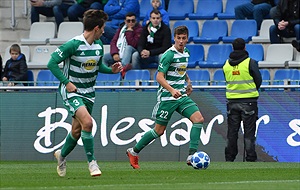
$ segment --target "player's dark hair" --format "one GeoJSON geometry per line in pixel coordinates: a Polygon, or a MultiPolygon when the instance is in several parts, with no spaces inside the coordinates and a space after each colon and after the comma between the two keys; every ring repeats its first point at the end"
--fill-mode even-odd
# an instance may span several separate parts
{"type": "Polygon", "coordinates": [[[97,10],[91,9],[89,10],[88,10],[84,13],[83,18],[84,30],[88,31],[92,31],[96,26],[99,26],[101,28],[108,19],[108,15],[103,11],[101,10],[97,10]]]}
{"type": "Polygon", "coordinates": [[[233,50],[244,50],[245,48],[245,43],[244,39],[240,38],[237,38],[232,42],[233,50]]]}
{"type": "Polygon", "coordinates": [[[188,28],[186,26],[182,25],[183,26],[179,26],[175,28],[174,33],[174,38],[175,36],[175,35],[186,34],[188,37],[189,32],[188,34],[188,28]]]}

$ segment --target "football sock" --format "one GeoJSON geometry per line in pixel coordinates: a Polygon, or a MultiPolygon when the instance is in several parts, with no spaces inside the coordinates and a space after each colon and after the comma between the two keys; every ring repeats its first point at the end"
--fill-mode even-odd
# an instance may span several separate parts
{"type": "Polygon", "coordinates": [[[92,162],[90,161],[95,160],[94,153],[94,137],[92,136],[92,132],[88,132],[83,130],[81,132],[81,136],[83,143],[83,144],[85,151],[88,161],[88,162],[92,162]]]}
{"type": "Polygon", "coordinates": [[[160,136],[156,133],[154,129],[151,129],[151,130],[145,133],[140,140],[134,147],[134,149],[133,147],[134,152],[138,153],[153,140],[159,137],[160,136]]]}
{"type": "Polygon", "coordinates": [[[203,123],[194,123],[191,130],[190,135],[190,140],[189,151],[189,155],[191,155],[195,153],[196,151],[197,153],[199,143],[200,141],[200,136],[201,128],[203,127],[203,123]]]}
{"type": "Polygon", "coordinates": [[[77,144],[78,139],[76,139],[72,136],[71,131],[67,136],[66,141],[61,150],[61,155],[62,157],[66,157],[75,147],[77,144]]]}

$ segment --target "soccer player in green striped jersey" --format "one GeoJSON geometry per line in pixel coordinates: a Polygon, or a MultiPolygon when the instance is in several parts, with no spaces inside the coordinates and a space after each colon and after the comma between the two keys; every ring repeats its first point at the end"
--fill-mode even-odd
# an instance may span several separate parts
{"type": "Polygon", "coordinates": [[[175,110],[176,111],[190,120],[193,124],[190,133],[190,140],[189,151],[186,164],[191,165],[191,156],[197,151],[200,140],[200,132],[203,125],[204,119],[196,104],[189,96],[192,92],[192,87],[190,79],[186,72],[188,61],[190,55],[189,50],[185,47],[188,41],[188,28],[185,26],[179,26],[175,28],[174,37],[175,44],[164,53],[160,61],[158,68],[158,72],[156,80],[159,84],[157,95],[157,103],[154,108],[152,115],[155,120],[155,127],[149,131],[145,133],[138,143],[133,148],[129,148],[126,152],[131,165],[134,169],[139,169],[138,160],[138,153],[153,140],[159,137],[163,134],[170,119],[175,110]],[[187,87],[184,86],[185,82],[187,83],[187,87]]]}
{"type": "Polygon", "coordinates": [[[109,67],[102,63],[103,51],[103,45],[100,38],[104,31],[105,23],[108,18],[107,14],[100,10],[89,10],[84,13],[83,23],[84,25],[84,33],[73,38],[62,45],[52,54],[48,64],[48,67],[54,75],[60,82],[59,91],[62,97],[64,105],[72,116],[72,131],[67,135],[65,143],[61,149],[57,150],[54,154],[58,162],[57,171],[59,176],[66,176],[66,157],[75,147],[79,138],[81,137],[88,162],[89,171],[91,176],[100,176],[101,172],[94,156],[94,138],[92,135],[92,131],[93,123],[91,115],[95,97],[95,92],[94,87],[98,72],[105,73],[119,73],[122,69],[122,64],[118,62],[109,67]],[[64,61],[63,72],[60,69],[58,64],[64,61]]]}

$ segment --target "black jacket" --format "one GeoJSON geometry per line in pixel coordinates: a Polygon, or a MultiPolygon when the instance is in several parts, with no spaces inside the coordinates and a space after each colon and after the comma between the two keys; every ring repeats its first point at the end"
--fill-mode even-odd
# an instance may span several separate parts
{"type": "MultiPolygon", "coordinates": [[[[261,73],[260,73],[257,61],[253,60],[255,59],[250,59],[249,68],[249,73],[253,78],[257,90],[260,88],[262,81],[261,73]]],[[[242,62],[244,60],[249,57],[249,55],[247,51],[243,50],[236,50],[232,52],[231,51],[228,61],[231,66],[235,66],[242,62]]],[[[258,99],[256,98],[248,98],[250,102],[254,99],[258,99]]],[[[247,102],[247,100],[243,98],[243,102],[247,102]]],[[[229,101],[233,101],[235,100],[231,100],[229,101]]]]}
{"type": "Polygon", "coordinates": [[[171,31],[169,27],[165,24],[162,22],[161,21],[161,26],[154,35],[154,39],[153,43],[148,42],[147,40],[147,36],[150,34],[148,30],[148,26],[150,22],[143,28],[143,29],[141,34],[137,49],[140,54],[143,49],[146,49],[150,51],[150,56],[155,56],[165,52],[168,48],[170,48],[172,44],[171,41],[171,31]]]}
{"type": "Polygon", "coordinates": [[[299,12],[300,6],[300,1],[298,0],[280,0],[276,8],[275,14],[273,19],[276,26],[278,26],[278,23],[283,20],[288,21],[288,25],[287,27],[290,31],[294,31],[294,27],[296,24],[300,24],[299,12]]]}
{"type": "Polygon", "coordinates": [[[27,65],[25,55],[21,53],[17,59],[16,60],[12,60],[11,58],[6,62],[3,75],[2,77],[6,77],[8,80],[9,81],[27,81],[27,65]]]}

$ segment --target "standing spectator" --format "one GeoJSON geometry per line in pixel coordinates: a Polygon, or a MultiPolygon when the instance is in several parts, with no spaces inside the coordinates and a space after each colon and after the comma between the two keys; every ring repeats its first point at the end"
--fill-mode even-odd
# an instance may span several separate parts
{"type": "Polygon", "coordinates": [[[79,21],[79,18],[83,18],[83,15],[85,11],[90,9],[103,10],[105,3],[106,5],[107,0],[75,0],[76,2],[75,4],[71,6],[68,10],[68,15],[69,21],[73,21],[74,22],[79,21]]]}
{"type": "Polygon", "coordinates": [[[101,37],[101,41],[105,44],[110,44],[111,41],[115,34],[117,30],[124,21],[125,17],[128,12],[131,12],[135,14],[137,19],[137,22],[139,22],[140,12],[140,5],[138,0],[109,0],[105,6],[104,5],[104,10],[108,15],[111,21],[106,23],[105,30],[104,34],[101,37]]]}
{"type": "Polygon", "coordinates": [[[261,24],[264,18],[266,18],[269,14],[270,10],[274,5],[274,0],[253,0],[250,2],[248,2],[241,5],[235,7],[235,18],[238,20],[247,19],[245,18],[257,20],[256,21],[257,25],[257,29],[260,30],[261,24]]]}
{"type": "Polygon", "coordinates": [[[31,5],[31,23],[38,22],[39,22],[39,16],[40,14],[45,16],[48,17],[55,17],[55,21],[58,29],[59,27],[59,25],[63,22],[65,17],[67,17],[67,12],[70,7],[74,4],[74,1],[72,0],[32,0],[30,1],[31,5]]]}
{"type": "MultiPolygon", "coordinates": [[[[23,83],[18,82],[21,81],[27,81],[27,66],[26,59],[25,55],[21,53],[21,49],[19,45],[17,44],[13,44],[10,48],[9,52],[11,57],[8,61],[7,59],[5,66],[2,81],[8,85],[8,86],[12,86],[19,85],[23,86],[23,83]]],[[[27,83],[24,83],[24,85],[27,85],[27,83]]]]}
{"type": "Polygon", "coordinates": [[[162,22],[161,13],[157,10],[155,9],[151,11],[150,21],[143,29],[138,45],[137,52],[133,53],[132,58],[132,68],[135,69],[142,69],[147,68],[147,65],[151,63],[158,63],[162,55],[167,49],[171,47],[171,31],[169,27],[162,22]]]}
{"type": "Polygon", "coordinates": [[[100,38],[104,30],[105,23],[108,18],[107,14],[100,10],[89,10],[84,13],[83,23],[84,25],[84,33],[75,37],[62,45],[54,52],[52,54],[47,66],[53,74],[60,82],[59,91],[63,100],[65,107],[72,116],[72,128],[66,138],[62,149],[56,150],[54,154],[57,160],[57,172],[59,176],[66,176],[66,158],[77,145],[77,141],[81,138],[83,143],[84,150],[88,161],[88,166],[91,176],[100,176],[101,172],[94,155],[94,138],[92,134],[93,122],[91,116],[95,99],[95,91],[94,87],[98,72],[111,74],[120,72],[122,68],[121,63],[116,63],[110,68],[103,64],[102,65],[103,45],[100,38]],[[64,71],[63,73],[57,64],[64,62],[64,71]]]}
{"type": "Polygon", "coordinates": [[[277,6],[276,7],[276,11],[274,11],[273,16],[274,23],[275,25],[270,26],[270,40],[272,44],[275,43],[281,43],[282,41],[282,37],[290,38],[291,37],[296,37],[297,40],[300,40],[300,20],[299,16],[300,2],[299,0],[280,0],[277,6]]]}
{"type": "Polygon", "coordinates": [[[155,118],[155,127],[145,133],[137,144],[132,148],[127,149],[127,155],[129,158],[130,163],[133,169],[139,169],[138,158],[138,153],[153,140],[159,138],[164,132],[170,119],[175,111],[187,118],[193,123],[190,132],[190,140],[188,157],[186,161],[187,165],[191,166],[191,156],[197,151],[200,140],[200,133],[203,126],[204,119],[197,105],[189,96],[192,92],[192,86],[191,81],[186,71],[187,67],[187,63],[190,56],[189,50],[185,47],[188,41],[188,28],[185,26],[179,26],[175,28],[174,37],[175,44],[164,53],[159,65],[156,79],[159,84],[157,95],[157,103],[154,108],[152,113],[152,117],[155,118]],[[186,82],[188,87],[183,86],[186,82]]]}
{"type": "Polygon", "coordinates": [[[256,121],[258,118],[258,111],[257,100],[259,96],[258,90],[262,82],[262,78],[256,61],[250,58],[248,53],[245,49],[245,41],[241,38],[237,38],[232,43],[234,51],[230,54],[229,58],[223,67],[226,83],[227,113],[227,121],[228,125],[227,138],[227,145],[225,149],[225,157],[226,161],[233,162],[238,154],[238,147],[237,143],[239,130],[241,126],[241,121],[243,121],[244,131],[244,139],[246,155],[246,161],[253,162],[257,160],[257,155],[255,149],[256,135],[255,137],[256,127],[256,121]]]}
{"type": "Polygon", "coordinates": [[[142,26],[138,23],[137,22],[135,14],[131,12],[130,12],[126,14],[125,21],[117,31],[112,40],[110,44],[110,53],[106,53],[103,58],[103,63],[110,66],[111,65],[117,62],[121,62],[123,66],[122,75],[123,79],[124,78],[126,71],[130,70],[132,66],[131,65],[131,58],[133,53],[137,51],[138,50],[136,50],[139,38],[142,30],[142,26]]]}
{"type": "Polygon", "coordinates": [[[162,1],[160,0],[150,0],[150,2],[152,5],[153,9],[152,9],[147,12],[142,24],[142,26],[146,26],[150,21],[150,14],[152,10],[156,9],[160,11],[162,19],[162,23],[163,21],[168,27],[169,25],[169,17],[168,13],[162,6],[162,1]]]}

